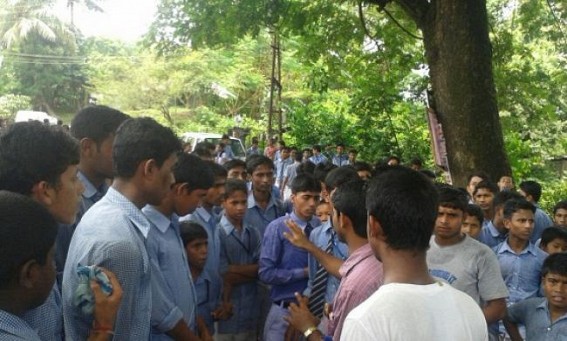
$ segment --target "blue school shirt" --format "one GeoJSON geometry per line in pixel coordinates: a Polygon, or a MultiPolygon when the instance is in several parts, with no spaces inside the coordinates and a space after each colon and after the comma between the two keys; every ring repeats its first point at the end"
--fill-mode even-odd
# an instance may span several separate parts
{"type": "Polygon", "coordinates": [[[63,313],[62,299],[58,284],[54,283],[53,287],[45,302],[44,302],[39,306],[26,312],[22,315],[22,319],[34,330],[35,330],[42,340],[56,341],[60,341],[64,340],[63,313]]]}
{"type": "Polygon", "coordinates": [[[145,244],[151,225],[145,215],[130,201],[114,188],[110,188],[105,196],[84,215],[75,232],[71,243],[63,277],[63,306],[65,335],[68,340],[86,340],[92,325],[92,317],[84,316],[80,309],[74,303],[75,293],[79,280],[76,269],[78,265],[97,265],[107,268],[115,274],[123,289],[121,305],[116,317],[114,341],[127,340],[148,340],[150,336],[151,300],[151,267],[145,244]]]}
{"type": "Polygon", "coordinates": [[[567,314],[560,317],[555,321],[551,322],[547,298],[537,298],[531,298],[517,303],[508,307],[507,312],[507,317],[511,322],[524,325],[526,329],[526,340],[535,341],[544,341],[567,340],[567,314]]]}
{"type": "MultiPolygon", "coordinates": [[[[308,255],[307,251],[294,246],[283,236],[283,232],[287,232],[289,229],[285,224],[285,220],[292,219],[303,231],[308,222],[300,219],[295,213],[291,214],[278,218],[267,226],[265,234],[262,241],[262,246],[259,264],[259,277],[261,281],[272,286],[270,295],[273,302],[280,301],[295,301],[295,292],[303,292],[307,286],[308,276],[303,269],[308,268],[308,255]]],[[[312,217],[309,221],[310,225],[314,228],[321,224],[317,217],[312,217]]]]}
{"type": "Polygon", "coordinates": [[[506,240],[507,236],[507,233],[500,233],[493,224],[490,220],[483,224],[481,231],[477,239],[482,243],[492,248],[493,248],[506,240]]]}
{"type": "Polygon", "coordinates": [[[204,269],[209,272],[213,277],[219,274],[220,250],[220,246],[219,233],[217,227],[220,217],[213,210],[209,213],[204,207],[198,207],[193,213],[180,219],[180,221],[186,220],[198,223],[207,231],[208,239],[208,249],[207,258],[204,269]]]}
{"type": "Polygon", "coordinates": [[[530,242],[520,254],[516,254],[510,247],[507,240],[493,248],[499,261],[502,275],[505,283],[509,291],[508,303],[515,303],[524,299],[538,296],[541,282],[541,268],[546,257],[547,253],[536,247],[530,242]]]}
{"type": "Polygon", "coordinates": [[[197,305],[198,303],[197,313],[204,321],[211,335],[214,335],[214,320],[211,314],[217,307],[220,295],[220,287],[221,283],[212,281],[208,272],[204,271],[195,279],[194,283],[197,296],[197,305]]]}
{"type": "MultiPolygon", "coordinates": [[[[313,230],[310,235],[310,241],[314,243],[319,248],[323,250],[327,248],[328,243],[333,230],[330,218],[329,220],[313,230]]],[[[318,269],[319,263],[313,255],[309,253],[308,259],[309,273],[309,278],[307,287],[304,291],[303,294],[308,297],[310,296],[314,280],[318,269]]],[[[328,277],[325,298],[326,303],[332,303],[336,293],[340,284],[340,279],[329,274],[328,277]]],[[[332,255],[344,261],[348,256],[348,245],[338,240],[338,235],[334,232],[332,255]]]]}
{"type": "Polygon", "coordinates": [[[285,213],[282,203],[272,194],[265,210],[256,204],[252,190],[250,188],[247,200],[247,210],[244,219],[244,225],[250,226],[258,231],[261,237],[265,235],[266,227],[277,218],[283,216],[285,213]]]}
{"type": "MultiPolygon", "coordinates": [[[[239,233],[224,214],[219,224],[221,244],[221,273],[225,274],[228,270],[229,265],[236,265],[257,264],[259,259],[261,242],[261,239],[258,231],[249,226],[243,225],[243,230],[239,233]]],[[[224,334],[235,334],[250,331],[254,331],[256,329],[259,316],[259,299],[257,289],[257,280],[252,281],[235,286],[232,289],[231,301],[233,305],[233,316],[229,319],[225,321],[219,321],[219,333],[224,334]]]]}
{"type": "Polygon", "coordinates": [[[168,218],[158,211],[154,206],[148,205],[142,210],[153,225],[148,235],[147,248],[152,266],[152,314],[151,318],[152,330],[152,340],[172,340],[166,333],[173,328],[182,318],[191,330],[195,330],[195,322],[197,311],[197,298],[183,243],[180,236],[178,218],[175,214],[168,218]]]}
{"type": "Polygon", "coordinates": [[[534,216],[534,228],[530,240],[534,244],[540,239],[542,234],[545,229],[549,227],[554,225],[550,217],[540,208],[536,204],[536,210],[534,216]]]}
{"type": "Polygon", "coordinates": [[[77,213],[75,222],[72,224],[60,224],[56,241],[56,249],[55,256],[58,275],[59,286],[61,289],[61,280],[70,243],[74,232],[83,215],[97,202],[105,195],[109,187],[105,182],[97,189],[80,170],[77,174],[78,179],[81,181],[84,187],[84,192],[82,193],[81,202],[77,213]]]}
{"type": "Polygon", "coordinates": [[[19,317],[0,309],[0,340],[5,341],[40,341],[42,340],[36,332],[23,320],[19,317]]]}

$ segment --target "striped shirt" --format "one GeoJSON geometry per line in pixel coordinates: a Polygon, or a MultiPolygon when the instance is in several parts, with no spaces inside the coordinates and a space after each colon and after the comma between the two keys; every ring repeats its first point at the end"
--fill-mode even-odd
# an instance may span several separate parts
{"type": "Polygon", "coordinates": [[[334,300],[328,328],[328,333],[333,336],[333,340],[339,340],[344,322],[349,312],[355,308],[369,297],[382,285],[384,280],[382,263],[377,260],[369,244],[366,244],[354,251],[339,269],[342,278],[334,300]]]}

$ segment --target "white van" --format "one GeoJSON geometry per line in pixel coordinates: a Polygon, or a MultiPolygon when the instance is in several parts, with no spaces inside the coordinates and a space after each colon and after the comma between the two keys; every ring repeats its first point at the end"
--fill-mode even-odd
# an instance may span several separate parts
{"type": "Polygon", "coordinates": [[[57,118],[54,117],[44,112],[38,111],[19,110],[16,114],[14,121],[16,122],[20,122],[35,121],[44,122],[44,120],[48,120],[51,126],[52,125],[57,125],[57,118]]]}
{"type": "MultiPolygon", "coordinates": [[[[221,142],[222,134],[211,133],[193,132],[186,132],[181,135],[181,139],[185,142],[191,144],[190,151],[192,152],[197,144],[201,142],[208,142],[216,145],[221,142]]],[[[240,139],[232,137],[230,137],[230,142],[232,150],[236,158],[240,159],[244,161],[246,158],[246,152],[242,143],[240,139]]]]}

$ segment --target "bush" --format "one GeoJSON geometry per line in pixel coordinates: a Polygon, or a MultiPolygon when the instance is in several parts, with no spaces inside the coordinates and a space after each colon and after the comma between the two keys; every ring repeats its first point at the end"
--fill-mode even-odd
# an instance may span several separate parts
{"type": "Polygon", "coordinates": [[[12,120],[17,112],[17,111],[22,110],[31,110],[31,98],[27,96],[11,94],[8,94],[0,97],[0,117],[5,119],[12,120]]]}

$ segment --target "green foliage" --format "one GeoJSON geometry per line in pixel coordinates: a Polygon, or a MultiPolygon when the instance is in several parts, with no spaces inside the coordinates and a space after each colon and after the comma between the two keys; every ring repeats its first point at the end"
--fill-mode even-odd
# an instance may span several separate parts
{"type": "Polygon", "coordinates": [[[547,212],[551,214],[554,205],[559,201],[567,199],[567,181],[559,179],[552,179],[554,180],[543,181],[541,182],[543,190],[542,195],[538,204],[547,212]]]}
{"type": "Polygon", "coordinates": [[[0,96],[0,117],[4,119],[12,120],[17,111],[22,110],[31,109],[31,100],[29,97],[20,95],[8,94],[9,95],[0,96]]]}

